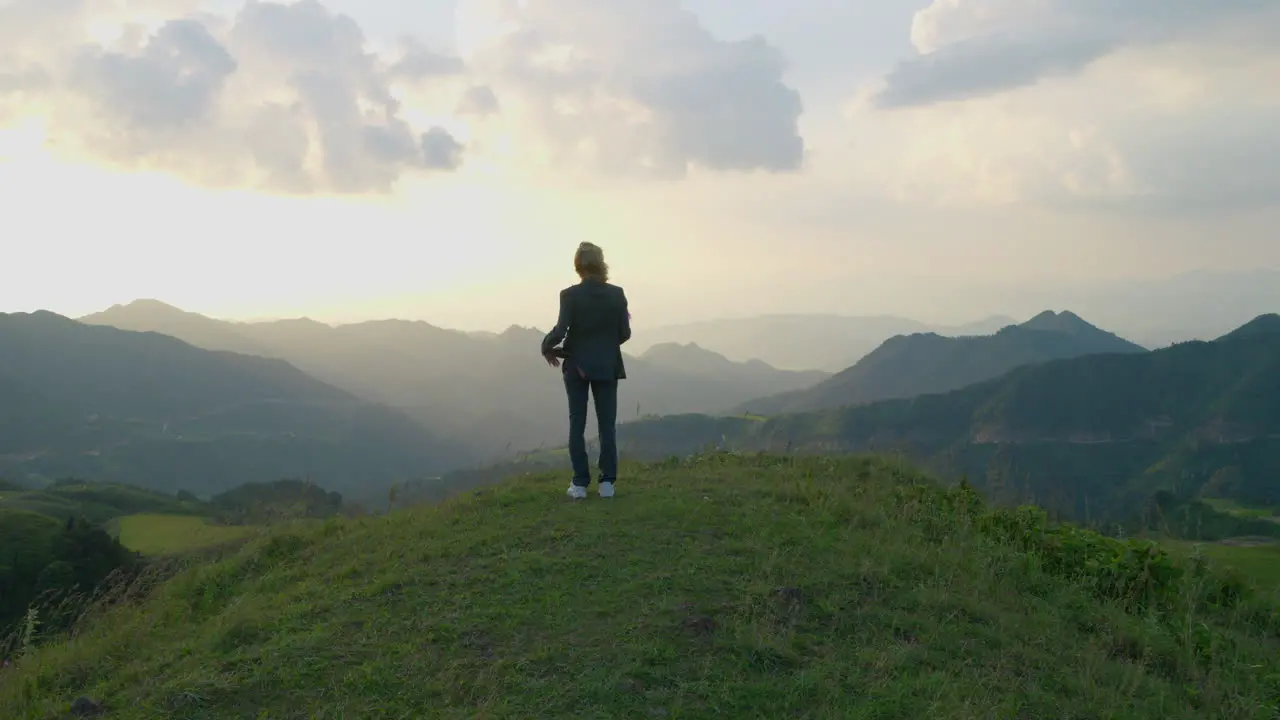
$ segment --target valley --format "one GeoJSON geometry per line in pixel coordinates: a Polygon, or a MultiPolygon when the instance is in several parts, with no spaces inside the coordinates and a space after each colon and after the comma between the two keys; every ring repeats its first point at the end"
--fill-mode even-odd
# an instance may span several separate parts
{"type": "MultiPolygon", "coordinates": [[[[526,357],[540,333],[518,329],[479,338],[397,321],[352,329],[301,325],[308,351],[267,349],[281,326],[246,330],[144,304],[210,349],[149,329],[124,329],[45,314],[0,316],[0,390],[6,397],[0,491],[0,586],[9,590],[0,618],[0,654],[57,653],[68,632],[90,633],[75,646],[98,672],[85,688],[112,706],[171,707],[175,684],[155,695],[113,682],[115,672],[147,672],[165,656],[149,650],[126,668],[100,654],[119,632],[145,632],[139,623],[197,602],[193,625],[160,625],[166,637],[191,642],[223,627],[289,626],[291,614],[337,603],[322,575],[399,550],[405,539],[465,528],[429,543],[422,557],[498,568],[478,547],[495,541],[509,559],[545,519],[545,495],[561,483],[569,460],[558,437],[562,389],[526,357]],[[242,616],[219,602],[203,606],[210,582],[259,609],[242,616]],[[320,552],[326,572],[291,563],[320,552]],[[464,444],[457,437],[469,428],[494,435],[464,444]],[[520,392],[483,380],[506,375],[520,392]],[[469,394],[494,390],[492,407],[469,394]],[[292,588],[267,600],[260,587],[292,588]]],[[[1255,643],[1271,621],[1262,609],[1279,589],[1280,408],[1280,317],[1264,315],[1219,338],[1147,351],[1066,312],[1048,312],[984,335],[948,338],[932,333],[896,336],[841,372],[778,370],[760,361],[735,362],[696,343],[657,344],[634,358],[626,396],[638,406],[618,430],[627,469],[622,485],[628,516],[590,530],[581,542],[601,542],[615,533],[680,558],[665,542],[703,535],[753,553],[731,527],[765,527],[764,517],[824,517],[836,524],[815,535],[785,531],[777,540],[809,546],[815,574],[790,576],[758,558],[739,569],[755,582],[822,596],[820,576],[865,583],[867,575],[824,554],[837,528],[874,527],[876,512],[893,512],[892,530],[849,536],[904,569],[926,561],[927,537],[950,536],[954,570],[1023,553],[1059,569],[1059,591],[1119,613],[1131,597],[1056,554],[1077,544],[1118,567],[1139,551],[1175,579],[1206,572],[1252,609],[1249,621],[1216,617],[1212,599],[1196,612],[1232,643],[1255,643]],[[743,510],[731,520],[700,509],[698,497],[743,510]],[[1060,538],[1045,546],[1027,546],[1024,526],[1060,538]]],[[[729,587],[697,587],[689,574],[687,594],[710,599],[706,610],[676,609],[695,633],[746,632],[729,587]]],[[[388,599],[413,586],[420,602],[457,614],[452,602],[423,589],[442,581],[466,596],[461,565],[429,579],[388,570],[366,579],[388,599]]],[[[589,578],[529,558],[520,584],[500,587],[505,603],[526,624],[529,571],[551,572],[540,592],[556,597],[589,578]]],[[[912,633],[935,644],[975,642],[983,625],[944,627],[920,619],[912,633]]],[[[800,646],[776,638],[768,645],[817,672],[812,643],[842,653],[816,625],[800,646]]],[[[441,672],[404,646],[388,655],[378,672],[441,672]]],[[[1223,664],[1177,669],[1214,678],[1223,693],[1256,686],[1223,664]]],[[[13,696],[0,675],[0,707],[60,707],[67,699],[55,694],[13,696]]],[[[1112,640],[1062,632],[1058,640],[1086,664],[1112,640]]],[[[977,584],[947,574],[948,596],[990,596],[975,568],[977,584]]],[[[281,700],[246,674],[232,681],[264,708],[281,700]]],[[[1002,607],[969,611],[1001,618],[1028,600],[1016,590],[1002,607]]],[[[910,618],[920,600],[892,594],[895,620],[910,618]]],[[[352,693],[335,701],[343,708],[364,708],[381,694],[352,693]]],[[[554,514],[547,543],[570,537],[568,516],[554,514]]],[[[492,628],[502,613],[479,604],[472,625],[492,628]]],[[[370,637],[344,632],[325,641],[369,648],[370,637]]],[[[1170,580],[1142,603],[1190,591],[1170,580]]],[[[641,552],[627,549],[627,566],[660,569],[641,552]]],[[[656,628],[648,641],[674,648],[684,641],[656,628]]],[[[314,680],[280,674],[271,682],[295,690],[314,680]]],[[[517,710],[559,707],[536,694],[517,710]]],[[[837,693],[817,702],[830,707],[852,707],[837,693]]],[[[967,702],[971,692],[956,684],[948,702],[967,702]]],[[[242,652],[262,652],[249,629],[242,652]]],[[[750,669],[719,669],[752,683],[750,669]]],[[[500,684],[531,682],[516,672],[500,684]]],[[[581,639],[558,641],[572,654],[581,639]]],[[[722,578],[732,563],[705,571],[722,578]]],[[[449,644],[454,659],[471,651],[449,644]]]]}
{"type": "MultiPolygon", "coordinates": [[[[559,424],[546,420],[563,414],[563,391],[552,372],[540,364],[536,349],[543,333],[534,329],[514,327],[486,337],[439,328],[427,323],[388,320],[333,327],[305,319],[255,323],[229,323],[190,313],[155,301],[140,301],[80,319],[84,323],[144,332],[163,332],[205,350],[243,352],[284,360],[304,372],[371,402],[391,406],[411,417],[447,445],[457,464],[487,463],[521,451],[562,444],[564,433],[559,424]]],[[[751,396],[804,388],[829,376],[821,371],[782,371],[760,362],[734,362],[694,344],[656,344],[638,356],[629,356],[628,402],[620,409],[620,419],[693,412],[723,412],[751,396]]]]}

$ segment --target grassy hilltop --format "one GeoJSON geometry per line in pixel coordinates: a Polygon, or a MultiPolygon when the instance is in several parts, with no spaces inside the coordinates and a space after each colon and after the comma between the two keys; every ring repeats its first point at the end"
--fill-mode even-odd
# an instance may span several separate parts
{"type": "Polygon", "coordinates": [[[47,644],[0,673],[0,718],[56,718],[83,694],[104,704],[109,718],[827,718],[844,720],[904,718],[1275,718],[1280,700],[1280,631],[1274,599],[1252,591],[1239,578],[1139,541],[1124,543],[1048,523],[1035,510],[989,510],[968,489],[940,489],[911,469],[883,459],[710,456],[627,469],[616,500],[567,501],[563,474],[527,476],[441,504],[373,517],[286,524],[218,561],[201,561],[159,587],[146,602],[105,612],[71,640],[47,644]]]}

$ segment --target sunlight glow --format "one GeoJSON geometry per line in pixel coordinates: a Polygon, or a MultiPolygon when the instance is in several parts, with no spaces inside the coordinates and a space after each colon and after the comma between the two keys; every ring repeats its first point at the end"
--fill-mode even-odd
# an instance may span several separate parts
{"type": "Polygon", "coordinates": [[[124,35],[124,26],[116,21],[104,18],[99,18],[91,21],[85,27],[86,36],[91,43],[104,47],[114,47],[124,35]]]}
{"type": "Polygon", "coordinates": [[[458,51],[463,61],[470,61],[505,35],[518,29],[518,23],[507,19],[507,6],[514,5],[523,10],[528,4],[528,0],[459,0],[455,15],[455,34],[458,51]]]}
{"type": "Polygon", "coordinates": [[[0,166],[6,163],[23,162],[30,162],[40,157],[47,138],[45,123],[40,118],[29,118],[24,121],[10,127],[0,127],[0,166]]]}

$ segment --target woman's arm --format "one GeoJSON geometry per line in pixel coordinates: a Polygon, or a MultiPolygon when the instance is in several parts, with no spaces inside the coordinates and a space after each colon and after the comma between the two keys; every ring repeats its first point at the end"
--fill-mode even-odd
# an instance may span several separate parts
{"type": "Polygon", "coordinates": [[[630,315],[628,307],[628,303],[625,292],[620,292],[621,296],[621,313],[619,339],[620,337],[620,344],[625,344],[631,337],[632,333],[630,323],[630,315]]]}
{"type": "Polygon", "coordinates": [[[571,300],[568,289],[564,289],[560,294],[559,312],[556,324],[544,338],[541,347],[541,351],[544,357],[552,354],[556,346],[564,340],[571,325],[571,300]]]}

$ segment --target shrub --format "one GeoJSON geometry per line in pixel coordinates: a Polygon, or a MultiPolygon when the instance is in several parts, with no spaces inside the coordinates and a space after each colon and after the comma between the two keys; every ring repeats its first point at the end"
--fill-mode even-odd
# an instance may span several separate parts
{"type": "Polygon", "coordinates": [[[1085,585],[1096,598],[1119,603],[1128,613],[1141,614],[1150,611],[1169,613],[1185,611],[1188,600],[1199,610],[1214,612],[1236,609],[1254,596],[1254,590],[1238,573],[1209,567],[1202,557],[1177,558],[1156,542],[1137,538],[1119,539],[1067,523],[1052,522],[1042,508],[1031,506],[990,508],[966,481],[949,490],[911,481],[895,489],[898,506],[934,534],[941,535],[959,523],[972,528],[991,541],[1012,547],[1052,575],[1070,578],[1085,585]]]}

